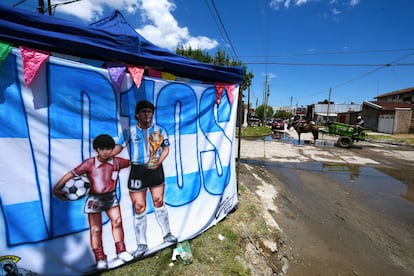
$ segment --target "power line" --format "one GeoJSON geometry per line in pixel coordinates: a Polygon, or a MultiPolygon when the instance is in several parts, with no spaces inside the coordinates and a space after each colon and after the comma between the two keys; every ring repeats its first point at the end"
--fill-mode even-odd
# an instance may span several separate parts
{"type": "Polygon", "coordinates": [[[21,0],[17,3],[12,5],[14,6],[12,7],[17,7],[18,6],[27,0],[21,0]]]}
{"type": "Polygon", "coordinates": [[[391,52],[395,52],[414,51],[414,48],[407,48],[405,49],[390,49],[372,50],[352,51],[345,51],[347,52],[341,51],[329,52],[311,53],[307,53],[287,54],[272,55],[258,56],[240,56],[243,58],[256,58],[277,57],[290,57],[311,56],[332,55],[341,55],[362,54],[380,53],[391,52]]]}
{"type": "Polygon", "coordinates": [[[215,4],[214,0],[211,0],[211,2],[213,6],[215,13],[216,14],[219,21],[224,32],[226,39],[230,46],[237,61],[239,61],[239,58],[238,58],[235,50],[232,43],[227,31],[224,25],[220,15],[215,4]]]}
{"type": "Polygon", "coordinates": [[[50,9],[50,14],[53,14],[54,16],[54,13],[57,7],[60,6],[61,6],[74,3],[76,2],[83,1],[81,0],[72,0],[70,1],[64,2],[51,5],[50,7],[51,11],[50,9]]]}
{"type": "Polygon", "coordinates": [[[404,59],[412,55],[414,55],[414,51],[410,53],[400,57],[393,61],[385,65],[379,66],[379,67],[365,73],[349,80],[342,83],[334,87],[335,88],[337,88],[345,85],[351,82],[355,81],[364,77],[380,70],[384,68],[385,67],[391,66],[391,65],[404,59]]]}
{"type": "Polygon", "coordinates": [[[210,13],[214,20],[214,22],[216,25],[216,26],[220,33],[221,37],[225,40],[226,40],[225,35],[219,25],[215,16],[215,15],[212,10],[209,4],[208,5],[208,0],[205,0],[205,2],[208,8],[210,13]]]}
{"type": "Polygon", "coordinates": [[[339,67],[343,66],[358,67],[358,66],[373,67],[381,66],[381,67],[402,66],[413,66],[414,64],[414,63],[395,63],[375,64],[350,64],[330,63],[299,63],[279,62],[243,62],[246,64],[256,64],[277,65],[298,66],[322,66],[339,67]]]}

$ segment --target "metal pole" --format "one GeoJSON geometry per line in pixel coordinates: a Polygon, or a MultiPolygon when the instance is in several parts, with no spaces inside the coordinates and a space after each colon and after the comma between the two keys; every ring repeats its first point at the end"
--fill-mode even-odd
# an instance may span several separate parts
{"type": "Polygon", "coordinates": [[[330,88],[329,93],[328,99],[327,114],[327,118],[325,124],[326,122],[326,126],[329,120],[329,110],[330,104],[331,92],[332,88],[330,88]]]}
{"type": "Polygon", "coordinates": [[[51,2],[51,0],[48,0],[48,15],[52,15],[51,2]]]}
{"type": "Polygon", "coordinates": [[[241,144],[241,138],[242,122],[241,122],[243,106],[242,108],[242,91],[239,91],[238,102],[238,106],[239,106],[238,110],[239,110],[237,117],[238,116],[237,120],[239,125],[238,126],[238,145],[237,162],[237,168],[240,164],[240,160],[241,144]]]}
{"type": "Polygon", "coordinates": [[[38,0],[38,9],[39,13],[44,14],[44,0],[38,0]]]}

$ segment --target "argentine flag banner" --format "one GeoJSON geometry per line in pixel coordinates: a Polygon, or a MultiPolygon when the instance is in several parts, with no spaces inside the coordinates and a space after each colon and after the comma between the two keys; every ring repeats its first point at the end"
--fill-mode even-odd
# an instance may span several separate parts
{"type": "Polygon", "coordinates": [[[161,79],[144,74],[139,85],[127,70],[119,69],[125,76],[118,77],[116,87],[110,72],[100,64],[82,63],[69,58],[42,55],[42,62],[34,66],[24,59],[20,50],[13,48],[0,64],[0,226],[0,275],[80,275],[113,268],[129,262],[135,262],[161,249],[174,246],[178,242],[194,238],[219,222],[237,205],[237,189],[235,169],[235,133],[239,84],[223,85],[217,94],[217,84],[161,79]],[[146,119],[149,126],[140,125],[141,116],[146,119]],[[114,154],[105,152],[107,148],[121,151],[114,154]],[[143,109],[137,108],[142,101],[146,103],[143,109]],[[157,168],[149,166],[150,162],[158,163],[157,168]]]}

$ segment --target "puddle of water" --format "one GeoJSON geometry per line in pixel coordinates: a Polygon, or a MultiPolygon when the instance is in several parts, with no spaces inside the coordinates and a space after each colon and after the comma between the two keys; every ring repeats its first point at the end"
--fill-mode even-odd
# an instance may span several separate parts
{"type": "MultiPolygon", "coordinates": [[[[262,166],[271,171],[276,171],[284,176],[284,180],[290,186],[290,181],[297,182],[295,175],[300,171],[305,171],[313,173],[315,177],[321,177],[322,180],[327,177],[338,183],[351,187],[360,192],[359,199],[376,209],[386,213],[393,217],[398,217],[403,221],[408,223],[414,226],[414,183],[405,183],[391,176],[384,173],[377,169],[366,166],[343,164],[326,164],[319,162],[293,163],[288,163],[270,162],[246,159],[244,159],[240,162],[262,166]]],[[[306,183],[300,183],[299,185],[306,185],[306,183]]],[[[296,183],[292,186],[299,186],[296,183]]],[[[348,207],[352,209],[352,204],[348,207]]]]}
{"type": "MultiPolygon", "coordinates": [[[[298,145],[298,140],[289,135],[288,133],[280,131],[274,131],[272,135],[267,136],[264,141],[277,140],[290,143],[294,145],[298,145]]],[[[335,142],[331,141],[320,140],[316,140],[314,144],[315,146],[320,147],[333,147],[335,146],[335,142]]],[[[300,140],[300,145],[309,144],[313,143],[313,141],[305,140],[300,140]]]]}
{"type": "Polygon", "coordinates": [[[363,193],[381,195],[385,197],[397,197],[402,200],[407,201],[414,205],[414,183],[405,183],[391,176],[384,173],[377,169],[365,166],[345,164],[328,164],[317,162],[295,163],[286,163],[270,162],[246,159],[239,160],[243,163],[258,165],[269,167],[270,169],[275,168],[283,170],[297,169],[309,171],[321,172],[330,177],[354,188],[365,192],[363,193]]]}
{"type": "Polygon", "coordinates": [[[348,165],[344,164],[338,165],[326,164],[322,164],[323,171],[332,177],[341,179],[345,183],[347,183],[351,186],[364,191],[363,192],[380,194],[390,196],[397,196],[414,203],[414,183],[404,183],[376,169],[369,167],[364,167],[357,165],[348,165]]]}
{"type": "MultiPolygon", "coordinates": [[[[278,140],[285,142],[292,143],[290,144],[298,145],[298,141],[299,140],[295,139],[285,132],[279,131],[274,131],[273,133],[265,138],[265,141],[278,140]]],[[[308,143],[308,141],[302,140],[300,142],[301,145],[308,143]]]]}

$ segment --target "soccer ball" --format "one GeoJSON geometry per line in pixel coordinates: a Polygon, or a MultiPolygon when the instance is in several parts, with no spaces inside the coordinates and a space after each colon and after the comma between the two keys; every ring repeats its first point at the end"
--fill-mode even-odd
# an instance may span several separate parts
{"type": "Polygon", "coordinates": [[[85,176],[84,175],[80,176],[76,176],[70,179],[70,180],[66,182],[62,189],[62,191],[66,192],[66,197],[70,200],[77,200],[83,197],[88,194],[91,186],[89,179],[85,176]]]}

